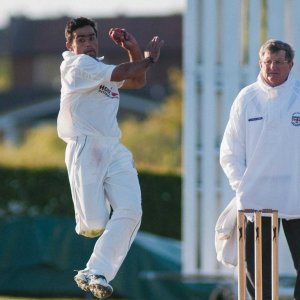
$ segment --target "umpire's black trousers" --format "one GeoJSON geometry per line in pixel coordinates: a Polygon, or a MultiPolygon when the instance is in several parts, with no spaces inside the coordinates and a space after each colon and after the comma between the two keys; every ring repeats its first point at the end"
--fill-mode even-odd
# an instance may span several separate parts
{"type": "MultiPolygon", "coordinates": [[[[289,220],[281,219],[282,225],[289,247],[297,274],[296,282],[294,292],[294,299],[300,300],[300,219],[289,220]]],[[[262,246],[263,292],[263,300],[271,300],[271,296],[272,292],[271,287],[271,217],[262,217],[262,246]]],[[[247,220],[246,227],[246,258],[247,280],[247,289],[252,299],[255,300],[255,276],[254,245],[254,223],[247,220]]]]}

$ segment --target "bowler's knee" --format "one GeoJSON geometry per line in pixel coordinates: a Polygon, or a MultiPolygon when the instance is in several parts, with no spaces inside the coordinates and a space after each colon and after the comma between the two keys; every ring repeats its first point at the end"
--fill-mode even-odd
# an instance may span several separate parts
{"type": "Polygon", "coordinates": [[[138,206],[137,207],[125,208],[118,208],[113,211],[113,218],[118,218],[130,220],[133,223],[137,224],[141,222],[142,214],[142,208],[138,206]]]}

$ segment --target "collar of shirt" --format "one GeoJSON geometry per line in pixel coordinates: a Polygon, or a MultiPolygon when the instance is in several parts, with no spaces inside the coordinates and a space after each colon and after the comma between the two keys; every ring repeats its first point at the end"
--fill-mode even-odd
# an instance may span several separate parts
{"type": "Polygon", "coordinates": [[[286,91],[289,89],[291,89],[294,83],[295,79],[292,73],[289,73],[289,75],[286,81],[282,84],[278,86],[274,87],[272,87],[265,83],[260,74],[258,75],[257,80],[257,81],[259,85],[265,92],[269,93],[273,93],[275,92],[277,94],[281,92],[286,91]]]}
{"type": "MultiPolygon", "coordinates": [[[[75,55],[73,52],[69,51],[64,51],[62,54],[63,58],[66,59],[77,56],[79,55],[75,55]]],[[[102,61],[104,58],[104,56],[99,57],[95,58],[99,61],[102,61]]],[[[86,55],[84,54],[78,54],[81,55],[86,55]]]]}

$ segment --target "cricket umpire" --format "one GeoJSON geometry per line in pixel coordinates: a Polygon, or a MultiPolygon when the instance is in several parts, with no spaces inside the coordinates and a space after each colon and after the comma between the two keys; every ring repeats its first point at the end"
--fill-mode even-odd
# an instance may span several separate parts
{"type": "MultiPolygon", "coordinates": [[[[251,209],[260,210],[268,208],[277,210],[288,244],[297,274],[294,296],[295,299],[300,299],[300,163],[300,81],[296,80],[291,71],[294,64],[294,49],[284,41],[270,39],[261,46],[259,53],[259,60],[260,72],[255,82],[241,90],[234,102],[231,109],[230,116],[221,145],[220,162],[232,188],[236,192],[237,208],[241,210],[250,208],[251,209]]],[[[263,300],[271,299],[271,217],[263,216],[262,224],[263,300]]],[[[249,217],[246,224],[246,252],[247,288],[251,298],[255,299],[254,274],[254,228],[253,221],[249,217]]]]}

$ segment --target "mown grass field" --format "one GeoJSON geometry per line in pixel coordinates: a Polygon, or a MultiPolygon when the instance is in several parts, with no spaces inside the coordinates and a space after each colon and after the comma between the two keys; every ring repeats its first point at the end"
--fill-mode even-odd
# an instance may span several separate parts
{"type": "Polygon", "coordinates": [[[59,300],[57,299],[62,300],[82,300],[82,298],[38,298],[18,297],[2,296],[0,296],[0,300],[59,300]]]}
{"type": "MultiPolygon", "coordinates": [[[[39,298],[19,297],[1,296],[0,295],[0,300],[75,300],[92,299],[97,299],[95,298],[60,298],[39,298]]],[[[110,300],[125,300],[127,299],[123,299],[117,298],[119,299],[110,298],[110,300]]]]}
{"type": "MultiPolygon", "coordinates": [[[[0,300],[84,300],[81,298],[39,298],[23,297],[25,298],[21,297],[16,297],[4,296],[0,296],[0,300]]],[[[115,299],[110,299],[113,300],[115,299]]],[[[120,300],[119,298],[118,300],[120,300]]]]}

